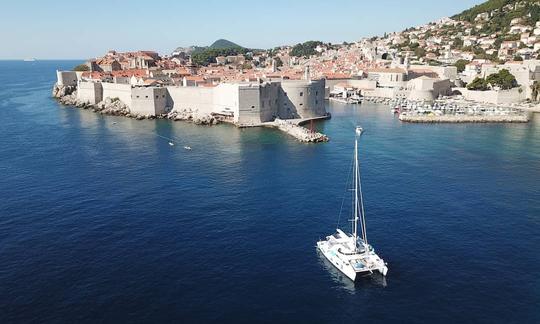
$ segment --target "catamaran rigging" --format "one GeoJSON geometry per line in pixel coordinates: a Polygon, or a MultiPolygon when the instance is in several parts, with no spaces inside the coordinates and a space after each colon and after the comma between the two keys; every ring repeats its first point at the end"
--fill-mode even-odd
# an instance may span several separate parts
{"type": "Polygon", "coordinates": [[[358,158],[358,140],[364,130],[358,126],[355,131],[354,166],[354,212],[352,222],[352,234],[347,234],[338,228],[335,234],[326,237],[326,239],[317,242],[317,247],[321,252],[334,266],[348,277],[354,281],[358,274],[367,273],[372,274],[375,270],[386,276],[388,269],[386,264],[375,252],[373,248],[367,241],[367,236],[364,205],[360,176],[360,172],[358,158]],[[358,234],[358,222],[360,222],[361,239],[358,234]]]}

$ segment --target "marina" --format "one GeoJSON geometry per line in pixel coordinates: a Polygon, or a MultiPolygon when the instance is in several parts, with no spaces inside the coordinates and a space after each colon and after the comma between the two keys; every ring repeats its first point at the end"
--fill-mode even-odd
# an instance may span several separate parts
{"type": "Polygon", "coordinates": [[[379,104],[383,104],[391,107],[390,111],[395,114],[399,114],[399,120],[403,122],[424,123],[526,123],[530,121],[531,113],[524,105],[502,105],[486,104],[475,102],[469,102],[459,98],[442,98],[432,102],[418,101],[414,101],[402,99],[386,99],[364,98],[368,102],[373,102],[379,104]]]}

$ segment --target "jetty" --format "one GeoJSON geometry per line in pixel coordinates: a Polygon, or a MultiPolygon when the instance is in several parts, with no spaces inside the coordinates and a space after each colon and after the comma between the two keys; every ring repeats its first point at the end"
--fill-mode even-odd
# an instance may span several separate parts
{"type": "Polygon", "coordinates": [[[230,121],[226,121],[240,128],[266,127],[271,128],[275,128],[292,136],[301,142],[308,143],[313,143],[328,142],[330,138],[326,135],[304,127],[308,123],[309,123],[321,120],[326,120],[331,118],[331,114],[327,112],[324,116],[310,117],[311,118],[281,119],[277,118],[273,121],[257,123],[246,123],[238,124],[230,121]]]}
{"type": "Polygon", "coordinates": [[[305,118],[285,120],[277,118],[274,121],[270,122],[263,123],[257,126],[262,126],[267,127],[276,128],[283,132],[284,132],[302,142],[307,143],[313,143],[328,142],[330,138],[326,135],[301,126],[311,122],[319,120],[323,120],[331,118],[330,114],[325,115],[327,116],[322,116],[310,118],[305,118]]]}

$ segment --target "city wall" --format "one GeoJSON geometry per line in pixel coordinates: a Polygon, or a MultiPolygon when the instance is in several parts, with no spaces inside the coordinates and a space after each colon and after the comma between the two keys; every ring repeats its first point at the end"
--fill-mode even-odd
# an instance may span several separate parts
{"type": "Polygon", "coordinates": [[[454,90],[461,92],[463,96],[466,100],[495,104],[509,104],[518,102],[526,100],[526,92],[521,88],[517,88],[509,90],[503,90],[497,91],[493,90],[485,91],[477,91],[469,90],[465,88],[455,88],[454,90]]]}
{"type": "MultiPolygon", "coordinates": [[[[134,87],[128,84],[77,81],[77,100],[94,105],[108,98],[113,99],[117,98],[129,107],[132,113],[143,115],[157,115],[166,113],[172,110],[197,112],[202,115],[219,114],[230,117],[236,123],[241,125],[258,124],[271,121],[277,118],[285,119],[298,118],[309,118],[325,116],[326,112],[324,99],[325,91],[325,80],[311,81],[288,81],[259,83],[236,83],[232,84],[224,83],[214,87],[182,87],[178,86],[160,87],[134,87]]],[[[73,83],[73,73],[57,73],[59,82],[73,83]]]]}
{"type": "Polygon", "coordinates": [[[94,105],[98,103],[103,100],[103,89],[100,83],[88,82],[79,82],[77,90],[77,97],[80,101],[94,105]]]}
{"type": "Polygon", "coordinates": [[[167,88],[151,87],[146,88],[144,87],[137,87],[135,88],[131,88],[131,102],[130,109],[135,112],[142,115],[159,115],[167,113],[167,88]]]}
{"type": "Polygon", "coordinates": [[[121,84],[107,83],[100,83],[103,89],[103,95],[102,100],[106,98],[118,98],[129,107],[131,107],[132,102],[132,89],[130,85],[121,84]]]}
{"type": "Polygon", "coordinates": [[[56,70],[57,78],[57,84],[60,86],[75,86],[77,85],[78,77],[77,72],[73,71],[60,71],[56,70]]]}

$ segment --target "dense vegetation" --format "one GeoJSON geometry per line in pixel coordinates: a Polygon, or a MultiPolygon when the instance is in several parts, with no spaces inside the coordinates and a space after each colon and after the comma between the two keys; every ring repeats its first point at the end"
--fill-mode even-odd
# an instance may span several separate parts
{"type": "Polygon", "coordinates": [[[306,41],[308,42],[300,43],[298,44],[293,47],[290,53],[291,56],[300,57],[310,57],[310,56],[318,54],[318,52],[314,49],[318,46],[323,45],[323,43],[319,41],[306,41]]]}
{"type": "Polygon", "coordinates": [[[88,65],[84,64],[82,64],[75,66],[73,69],[73,71],[89,71],[89,69],[88,65]]]}
{"type": "Polygon", "coordinates": [[[222,49],[239,48],[243,48],[243,47],[237,44],[227,40],[223,39],[220,39],[216,41],[211,45],[210,44],[210,48],[215,49],[222,49]]]}
{"type": "Polygon", "coordinates": [[[225,56],[245,54],[250,50],[242,47],[236,47],[234,48],[206,48],[202,50],[192,53],[192,62],[198,65],[207,66],[208,64],[215,63],[216,57],[221,56],[225,56]]]}
{"type": "Polygon", "coordinates": [[[483,24],[483,26],[480,30],[474,31],[480,34],[493,34],[499,32],[508,32],[511,20],[515,18],[522,18],[525,24],[533,25],[540,20],[540,7],[537,5],[539,0],[490,0],[486,2],[471,8],[453,17],[454,19],[467,21],[472,23],[478,14],[483,13],[493,13],[493,15],[488,22],[483,24]],[[510,4],[514,5],[517,3],[523,3],[523,6],[509,10],[502,10],[505,6],[510,4]]]}
{"type": "Polygon", "coordinates": [[[470,61],[462,59],[460,59],[453,65],[456,66],[458,72],[460,73],[464,71],[465,70],[465,66],[470,63],[470,61]]]}
{"type": "Polygon", "coordinates": [[[467,85],[467,89],[472,90],[476,90],[483,91],[488,90],[493,87],[498,87],[503,90],[511,89],[518,86],[517,82],[514,76],[507,70],[503,69],[497,73],[490,75],[485,79],[477,77],[472,82],[467,85]]]}

